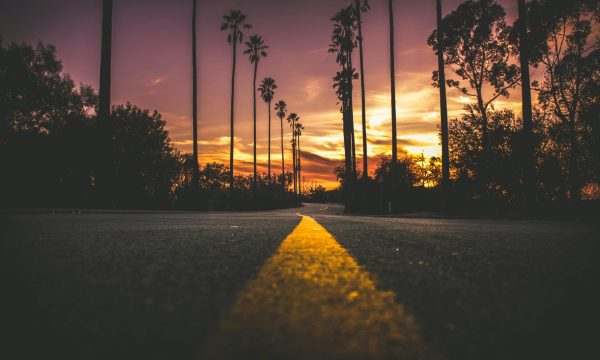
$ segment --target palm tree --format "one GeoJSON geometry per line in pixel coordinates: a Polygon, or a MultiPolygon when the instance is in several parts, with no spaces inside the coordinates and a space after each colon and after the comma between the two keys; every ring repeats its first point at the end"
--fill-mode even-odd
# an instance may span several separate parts
{"type": "Polygon", "coordinates": [[[293,178],[294,194],[297,194],[297,171],[296,162],[297,158],[296,147],[296,122],[298,122],[300,118],[298,117],[296,113],[290,113],[287,118],[288,123],[292,129],[292,138],[291,142],[292,144],[293,166],[293,178]]]}
{"type": "Polygon", "coordinates": [[[302,131],[304,128],[302,124],[298,122],[296,122],[295,128],[297,143],[297,151],[296,162],[297,174],[299,186],[299,194],[302,195],[302,187],[301,166],[301,157],[300,138],[302,134],[302,131]]]}
{"type": "Polygon", "coordinates": [[[284,154],[283,131],[283,119],[285,116],[287,111],[286,107],[288,106],[284,100],[279,100],[275,106],[275,110],[277,111],[277,115],[280,119],[280,127],[281,135],[280,133],[281,145],[281,165],[282,183],[283,193],[285,194],[286,187],[285,180],[285,169],[284,154]]]}
{"type": "Polygon", "coordinates": [[[392,178],[392,182],[391,186],[392,190],[391,197],[392,195],[392,209],[395,208],[396,185],[395,185],[397,178],[397,143],[396,120],[396,109],[395,86],[395,80],[394,39],[394,30],[393,7],[392,0],[388,0],[389,23],[390,35],[390,69],[391,91],[391,112],[392,134],[392,162],[391,166],[392,178]]]}
{"type": "Polygon", "coordinates": [[[331,43],[329,47],[329,52],[336,54],[336,62],[340,65],[342,69],[338,71],[333,79],[340,105],[341,103],[340,111],[342,112],[345,156],[345,189],[346,207],[352,206],[350,198],[354,194],[353,190],[356,166],[354,136],[353,119],[352,88],[352,80],[356,78],[354,69],[352,66],[352,52],[356,45],[356,38],[355,33],[356,21],[353,9],[350,7],[338,11],[332,19],[334,26],[331,38],[331,43]]]}
{"type": "Polygon", "coordinates": [[[232,193],[234,189],[234,105],[235,83],[236,56],[237,50],[237,42],[241,43],[243,40],[243,34],[242,29],[250,29],[251,25],[246,23],[247,16],[239,10],[231,10],[229,13],[223,16],[224,21],[221,27],[221,30],[228,30],[227,41],[233,48],[233,59],[231,85],[230,121],[230,174],[229,178],[230,184],[230,193],[232,193]]]}
{"type": "Polygon", "coordinates": [[[193,80],[192,89],[193,120],[193,163],[192,182],[195,190],[199,185],[199,172],[198,157],[197,134],[197,64],[196,57],[197,59],[196,48],[196,26],[197,4],[197,0],[193,0],[192,29],[192,82],[193,80]]]}
{"type": "Polygon", "coordinates": [[[262,57],[267,57],[266,49],[269,47],[265,45],[261,36],[253,34],[245,44],[247,48],[243,53],[248,55],[251,64],[254,64],[253,83],[252,87],[253,99],[253,149],[254,157],[253,180],[253,190],[256,190],[257,174],[256,142],[256,80],[258,63],[262,57]]]}
{"type": "Polygon", "coordinates": [[[527,8],[524,0],[518,0],[518,7],[519,51],[521,75],[522,95],[523,130],[525,150],[524,158],[524,171],[523,175],[524,185],[524,204],[527,209],[535,200],[534,147],[533,149],[532,118],[532,110],[530,80],[529,66],[530,50],[528,35],[528,19],[527,8]]]}
{"type": "Polygon", "coordinates": [[[275,80],[270,77],[265,77],[262,82],[258,89],[261,95],[261,97],[268,105],[268,180],[270,185],[271,179],[271,102],[273,98],[277,85],[275,84],[275,80]]]}
{"type": "Polygon", "coordinates": [[[440,91],[440,106],[442,149],[442,188],[445,194],[448,188],[450,179],[449,168],[448,128],[447,100],[446,97],[446,86],[444,64],[444,53],[442,21],[441,0],[436,0],[437,26],[437,38],[438,48],[437,52],[438,62],[438,84],[440,91]]]}
{"type": "Polygon", "coordinates": [[[343,132],[345,160],[344,162],[345,172],[345,185],[344,190],[345,194],[346,206],[350,206],[350,196],[352,192],[350,188],[353,184],[352,163],[353,154],[352,151],[352,138],[348,122],[349,104],[348,98],[350,97],[352,85],[351,81],[358,78],[358,74],[352,69],[343,68],[342,70],[337,72],[335,77],[333,78],[334,82],[333,86],[336,90],[336,94],[339,101],[343,119],[343,132]]]}
{"type": "Polygon", "coordinates": [[[358,32],[358,36],[359,60],[360,64],[359,65],[361,89],[362,126],[363,146],[363,178],[366,182],[368,175],[368,155],[367,144],[366,121],[366,108],[364,74],[363,51],[362,22],[360,13],[368,11],[370,7],[367,0],[353,0],[352,7],[355,14],[358,32]]]}

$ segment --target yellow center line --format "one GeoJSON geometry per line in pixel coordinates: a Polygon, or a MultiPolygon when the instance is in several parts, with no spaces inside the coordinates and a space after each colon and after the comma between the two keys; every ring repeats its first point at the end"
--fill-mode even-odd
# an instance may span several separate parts
{"type": "Polygon", "coordinates": [[[230,311],[222,320],[217,334],[210,338],[203,350],[202,358],[319,359],[343,358],[360,359],[376,358],[411,359],[425,359],[438,358],[429,351],[421,338],[419,326],[413,316],[407,313],[403,306],[395,302],[394,292],[378,290],[370,274],[361,268],[351,256],[335,239],[330,233],[311,217],[304,216],[296,228],[286,237],[272,257],[268,259],[256,277],[250,281],[238,296],[230,311]]]}

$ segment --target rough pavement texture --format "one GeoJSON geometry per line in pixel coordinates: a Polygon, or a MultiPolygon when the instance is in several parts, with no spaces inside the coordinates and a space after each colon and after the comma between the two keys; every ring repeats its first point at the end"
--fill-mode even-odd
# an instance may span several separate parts
{"type": "Polygon", "coordinates": [[[370,272],[376,274],[379,285],[396,293],[398,302],[403,303],[422,325],[424,337],[435,349],[453,359],[543,359],[590,358],[591,353],[600,356],[597,346],[600,296],[600,227],[596,224],[577,222],[458,220],[315,216],[317,220],[332,233],[345,248],[370,272]]]}
{"type": "Polygon", "coordinates": [[[3,282],[2,301],[8,303],[3,306],[2,326],[9,334],[2,339],[9,345],[0,347],[0,359],[34,358],[92,359],[181,359],[190,358],[197,352],[201,337],[215,330],[219,314],[230,306],[236,294],[257,271],[300,220],[292,213],[282,216],[244,216],[240,214],[217,214],[155,213],[151,214],[43,214],[1,218],[0,249],[0,271],[8,278],[3,282]]]}
{"type": "Polygon", "coordinates": [[[296,211],[310,215],[329,231],[336,239],[374,279],[378,288],[395,293],[397,303],[405,307],[421,325],[423,338],[431,348],[452,359],[587,358],[593,350],[597,356],[600,249],[597,224],[581,222],[511,221],[420,219],[339,216],[340,208],[335,206],[309,205],[299,210],[246,213],[129,213],[0,215],[0,260],[2,339],[0,358],[12,359],[29,358],[98,359],[102,358],[193,359],[203,342],[217,330],[219,320],[233,305],[238,294],[256,275],[299,221],[296,211]]]}

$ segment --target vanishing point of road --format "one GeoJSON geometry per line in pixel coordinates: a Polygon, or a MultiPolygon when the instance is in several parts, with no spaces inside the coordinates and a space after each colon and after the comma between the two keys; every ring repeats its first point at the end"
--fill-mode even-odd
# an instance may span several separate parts
{"type": "Polygon", "coordinates": [[[599,224],[584,221],[484,220],[347,216],[338,205],[306,204],[301,208],[262,212],[226,213],[156,212],[52,212],[0,214],[0,251],[2,330],[1,359],[453,359],[569,359],[598,358],[600,261],[599,224]]]}

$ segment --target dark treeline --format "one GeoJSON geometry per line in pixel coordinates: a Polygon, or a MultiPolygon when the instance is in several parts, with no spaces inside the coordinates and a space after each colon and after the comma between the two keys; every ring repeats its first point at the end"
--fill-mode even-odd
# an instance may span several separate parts
{"type": "MultiPolygon", "coordinates": [[[[165,121],[157,111],[151,112],[129,103],[112,107],[107,125],[101,130],[96,112],[98,108],[98,96],[91,87],[83,85],[77,87],[68,74],[63,74],[61,62],[57,59],[54,46],[40,43],[35,46],[0,41],[0,196],[3,207],[99,207],[122,208],[171,208],[194,209],[265,208],[286,206],[293,203],[293,193],[289,192],[288,200],[284,203],[280,174],[271,174],[278,182],[270,182],[266,174],[257,175],[257,192],[252,194],[253,176],[235,175],[235,191],[232,199],[229,193],[229,168],[223,164],[211,163],[199,168],[199,193],[193,185],[194,160],[192,154],[182,154],[174,148],[165,129],[165,121]],[[107,146],[103,134],[107,134],[110,141],[107,146]]],[[[291,183],[293,174],[287,173],[287,184],[291,183]]]]}
{"type": "MultiPolygon", "coordinates": [[[[356,168],[352,103],[353,81],[359,78],[352,64],[353,50],[361,47],[361,14],[370,10],[366,0],[356,0],[334,16],[330,50],[341,68],[333,78],[343,120],[345,161],[336,171],[348,211],[373,212],[439,210],[454,212],[537,212],[554,208],[570,209],[596,205],[579,201],[598,199],[600,192],[600,42],[600,6],[597,1],[517,0],[520,16],[514,24],[507,24],[505,10],[493,0],[473,0],[464,2],[444,16],[439,1],[431,9],[438,12],[438,25],[427,41],[438,57],[439,67],[433,72],[432,85],[440,90],[440,139],[442,147],[442,159],[413,156],[396,149],[396,142],[392,141],[392,156],[383,156],[372,175],[359,174],[356,168]],[[448,120],[446,90],[460,94],[466,100],[463,115],[448,120]],[[521,114],[499,106],[499,101],[520,90],[523,99],[521,114]],[[531,69],[543,75],[541,80],[530,81],[531,69]],[[530,98],[538,100],[534,106],[530,98]]],[[[391,40],[393,35],[393,1],[389,1],[391,40]]],[[[396,137],[395,114],[392,108],[392,138],[396,137]]],[[[394,45],[392,41],[390,55],[392,75],[394,66],[394,45]]],[[[360,50],[359,61],[362,69],[363,56],[360,50]]],[[[363,144],[363,157],[367,157],[367,149],[363,144]]]]}

